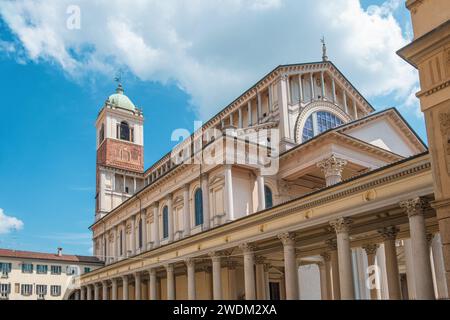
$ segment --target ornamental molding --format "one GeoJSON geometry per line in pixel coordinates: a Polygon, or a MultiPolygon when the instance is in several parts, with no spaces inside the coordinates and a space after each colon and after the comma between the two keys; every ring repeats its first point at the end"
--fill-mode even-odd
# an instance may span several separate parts
{"type": "Polygon", "coordinates": [[[439,116],[440,127],[442,135],[446,135],[450,130],[450,113],[447,113],[443,112],[445,113],[440,113],[439,116]]]}
{"type": "Polygon", "coordinates": [[[296,143],[302,143],[302,134],[305,123],[309,116],[313,113],[319,111],[324,111],[329,112],[333,114],[339,118],[343,123],[347,123],[352,121],[349,115],[346,114],[342,109],[332,102],[319,100],[321,101],[314,101],[306,105],[301,112],[298,117],[295,124],[295,139],[296,143]]]}
{"type": "Polygon", "coordinates": [[[409,218],[413,217],[417,215],[423,215],[425,210],[429,208],[430,206],[429,201],[424,198],[420,197],[415,198],[399,202],[399,206],[404,209],[407,214],[409,218]]]}
{"type": "Polygon", "coordinates": [[[326,262],[327,262],[331,260],[331,256],[328,252],[324,252],[320,254],[320,255],[325,263],[326,262]]]}
{"type": "Polygon", "coordinates": [[[325,242],[327,246],[330,251],[334,251],[337,250],[337,240],[334,238],[330,239],[329,239],[325,241],[325,242]]]}

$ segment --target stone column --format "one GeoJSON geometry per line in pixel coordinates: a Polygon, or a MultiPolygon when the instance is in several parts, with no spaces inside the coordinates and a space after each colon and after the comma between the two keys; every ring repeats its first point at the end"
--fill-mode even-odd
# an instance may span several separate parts
{"type": "Polygon", "coordinates": [[[337,237],[337,248],[339,268],[340,290],[342,300],[351,300],[355,298],[354,284],[353,280],[352,259],[350,246],[349,231],[351,220],[348,218],[340,218],[336,220],[329,223],[335,229],[337,237]]]}
{"type": "Polygon", "coordinates": [[[117,280],[116,278],[112,278],[111,281],[112,286],[111,287],[111,300],[117,300],[117,280]]]}
{"type": "Polygon", "coordinates": [[[270,275],[269,271],[271,266],[269,263],[265,263],[264,266],[264,276],[265,280],[266,294],[266,300],[270,300],[270,275]]]}
{"type": "Polygon", "coordinates": [[[266,281],[264,267],[265,269],[265,258],[262,256],[258,256],[255,258],[256,270],[256,299],[259,300],[266,300],[266,281]]]}
{"type": "Polygon", "coordinates": [[[106,281],[102,281],[102,300],[108,300],[108,282],[106,281]]]}
{"type": "Polygon", "coordinates": [[[245,294],[245,300],[252,300],[256,299],[255,277],[254,266],[254,255],[253,251],[254,249],[253,245],[248,243],[244,243],[239,246],[243,253],[244,266],[245,294]]]}
{"type": "Polygon", "coordinates": [[[317,167],[321,169],[324,174],[326,182],[326,186],[330,186],[341,182],[342,178],[342,172],[347,162],[346,160],[338,158],[333,154],[332,156],[317,163],[317,167]]]}
{"type": "Polygon", "coordinates": [[[310,81],[311,87],[310,85],[311,93],[311,100],[312,102],[315,98],[314,80],[313,73],[310,73],[310,81]]]}
{"type": "Polygon", "coordinates": [[[326,241],[326,242],[329,248],[330,262],[332,274],[331,280],[332,286],[332,296],[333,300],[339,300],[341,299],[340,290],[339,269],[338,257],[337,250],[337,246],[336,239],[330,239],[326,241]]]}
{"type": "Polygon", "coordinates": [[[128,256],[127,247],[127,224],[126,220],[123,224],[122,245],[122,257],[125,258],[128,256]]]}
{"type": "Polygon", "coordinates": [[[136,229],[135,220],[135,216],[132,216],[131,219],[131,240],[130,247],[132,256],[133,255],[135,255],[136,251],[136,229]]]}
{"type": "Polygon", "coordinates": [[[252,126],[252,112],[251,99],[248,103],[248,116],[247,114],[248,121],[248,125],[249,127],[252,126]]]}
{"type": "Polygon", "coordinates": [[[100,285],[98,283],[94,283],[93,288],[94,286],[94,300],[99,300],[100,298],[100,285]]]}
{"type": "Polygon", "coordinates": [[[201,176],[202,201],[203,215],[203,229],[206,230],[210,228],[210,224],[211,224],[210,220],[209,203],[209,177],[207,173],[203,173],[201,176]]]}
{"type": "Polygon", "coordinates": [[[172,193],[171,193],[167,195],[167,199],[168,217],[168,241],[171,242],[173,241],[174,233],[174,223],[173,204],[173,197],[172,193]]]}
{"type": "Polygon", "coordinates": [[[325,91],[324,73],[322,70],[321,75],[321,87],[322,99],[325,99],[326,98],[325,95],[326,94],[325,91]]]}
{"type": "Polygon", "coordinates": [[[86,300],[86,286],[81,286],[80,289],[80,300],[86,300]]]}
{"type": "Polygon", "coordinates": [[[262,211],[263,210],[266,208],[265,197],[264,182],[264,178],[261,173],[261,170],[257,170],[256,180],[257,184],[258,198],[258,211],[262,211]]]}
{"type": "Polygon", "coordinates": [[[302,74],[300,74],[298,75],[299,89],[299,103],[300,103],[304,101],[303,92],[303,86],[302,82],[303,82],[302,74]]]}
{"type": "Polygon", "coordinates": [[[189,184],[184,185],[183,194],[183,208],[184,220],[183,233],[184,237],[186,237],[190,235],[191,229],[190,206],[189,208],[189,184]]]}
{"type": "Polygon", "coordinates": [[[333,103],[336,103],[336,94],[335,81],[333,77],[332,80],[332,99],[333,103]]]}
{"type": "Polygon", "coordinates": [[[375,274],[367,274],[367,276],[375,276],[375,283],[370,283],[370,289],[369,287],[371,300],[377,300],[378,298],[378,291],[377,287],[381,286],[380,285],[380,278],[379,280],[380,275],[378,271],[378,267],[376,264],[376,254],[379,247],[379,245],[377,244],[367,244],[362,247],[365,250],[367,257],[368,268],[375,267],[377,268],[375,272],[375,274]]]}
{"type": "Polygon", "coordinates": [[[141,274],[138,272],[137,271],[134,275],[135,281],[135,286],[134,284],[135,290],[135,300],[141,300],[141,274]]]}
{"type": "Polygon", "coordinates": [[[394,226],[383,228],[383,229],[378,231],[383,236],[383,240],[385,255],[386,273],[387,277],[389,298],[391,300],[401,300],[401,292],[400,281],[395,240],[399,229],[394,226]]]}
{"type": "Polygon", "coordinates": [[[325,252],[321,254],[323,261],[325,276],[326,288],[326,292],[325,299],[322,295],[322,300],[328,300],[332,300],[333,295],[332,288],[331,266],[331,255],[327,252],[325,252]]]}
{"type": "Polygon", "coordinates": [[[281,241],[283,245],[284,256],[285,276],[286,298],[288,300],[299,300],[299,291],[298,270],[296,261],[295,244],[295,235],[291,233],[284,233],[277,236],[281,241]]]}
{"type": "Polygon", "coordinates": [[[129,296],[128,291],[129,290],[128,285],[128,276],[122,276],[122,300],[129,300],[129,296]]]}
{"type": "Polygon", "coordinates": [[[261,106],[262,108],[261,101],[261,95],[259,91],[257,94],[257,109],[258,123],[261,123],[262,117],[262,110],[261,106]]]}
{"type": "Polygon", "coordinates": [[[89,300],[92,300],[92,285],[88,284],[86,287],[86,291],[87,291],[86,296],[87,298],[85,299],[89,300]]]}
{"type": "Polygon", "coordinates": [[[437,291],[437,299],[449,299],[448,294],[447,283],[445,277],[445,269],[442,248],[441,238],[440,234],[436,234],[433,239],[431,244],[432,248],[432,255],[435,272],[436,283],[437,291]]]}
{"type": "Polygon", "coordinates": [[[431,299],[435,299],[433,284],[431,267],[429,249],[426,233],[425,225],[424,212],[427,207],[427,201],[423,198],[416,198],[400,202],[400,207],[404,208],[408,215],[413,259],[415,276],[416,298],[420,300],[431,299]]]}
{"type": "Polygon", "coordinates": [[[187,267],[187,276],[188,296],[188,300],[196,300],[196,293],[195,264],[195,260],[192,258],[188,258],[184,261],[187,267]]]}
{"type": "Polygon", "coordinates": [[[324,261],[321,261],[316,263],[319,269],[320,286],[321,296],[321,300],[329,300],[328,295],[327,275],[327,269],[324,261]]]}
{"type": "Polygon", "coordinates": [[[213,299],[216,300],[222,300],[222,289],[221,268],[221,260],[220,253],[214,252],[209,253],[210,258],[211,256],[212,264],[213,286],[213,299]]]}
{"type": "Polygon", "coordinates": [[[175,300],[175,285],[174,268],[173,264],[168,264],[167,266],[166,264],[167,280],[167,300],[175,300]]]}
{"type": "Polygon", "coordinates": [[[232,165],[228,164],[227,163],[224,167],[225,189],[226,211],[227,209],[227,219],[228,221],[232,221],[235,219],[234,214],[233,191],[232,174],[232,165]]]}
{"type": "Polygon", "coordinates": [[[158,247],[160,245],[160,241],[159,228],[160,227],[159,222],[159,203],[157,202],[156,201],[153,205],[153,231],[154,239],[153,244],[154,242],[154,247],[158,247]]]}
{"type": "Polygon", "coordinates": [[[229,299],[232,300],[237,300],[238,296],[237,297],[236,278],[236,262],[234,261],[227,261],[228,276],[228,283],[229,299]]]}
{"type": "Polygon", "coordinates": [[[149,274],[149,299],[152,300],[156,300],[157,296],[157,284],[156,269],[154,268],[152,268],[148,270],[149,274]]]}
{"type": "Polygon", "coordinates": [[[241,128],[243,127],[242,114],[242,110],[240,107],[238,110],[238,127],[241,128]]]}
{"type": "Polygon", "coordinates": [[[142,243],[141,252],[143,252],[147,251],[147,217],[146,210],[144,209],[141,214],[142,226],[142,243]]]}

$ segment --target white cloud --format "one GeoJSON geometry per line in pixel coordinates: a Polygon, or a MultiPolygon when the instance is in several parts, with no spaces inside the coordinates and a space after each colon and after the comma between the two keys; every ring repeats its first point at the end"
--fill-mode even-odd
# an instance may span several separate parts
{"type": "Polygon", "coordinates": [[[11,216],[7,216],[2,208],[0,208],[0,235],[9,233],[12,231],[17,231],[23,228],[23,222],[20,220],[16,218],[11,216]]]}
{"type": "Polygon", "coordinates": [[[12,2],[0,0],[0,15],[16,35],[29,59],[55,62],[76,79],[92,72],[107,74],[110,78],[119,67],[124,67],[143,80],[166,82],[174,82],[191,96],[191,103],[203,119],[215,113],[275,66],[280,64],[320,60],[321,52],[319,38],[325,34],[329,51],[328,56],[368,98],[393,94],[399,104],[410,95],[412,89],[417,86],[416,75],[412,67],[401,60],[394,52],[409,42],[392,13],[403,3],[399,0],[389,0],[379,6],[371,6],[365,11],[358,0],[331,1],[327,0],[226,0],[206,1],[198,0],[182,1],[135,0],[131,6],[126,0],[100,1],[79,1],[69,0],[47,1],[29,1],[25,0],[12,2]],[[77,3],[81,9],[81,30],[70,30],[66,28],[66,7],[77,3]]]}

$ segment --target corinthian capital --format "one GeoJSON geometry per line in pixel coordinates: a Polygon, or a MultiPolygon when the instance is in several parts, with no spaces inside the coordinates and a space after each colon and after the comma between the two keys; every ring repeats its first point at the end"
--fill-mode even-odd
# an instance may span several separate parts
{"type": "Polygon", "coordinates": [[[394,226],[389,226],[391,227],[386,227],[378,231],[381,236],[386,240],[395,240],[396,237],[399,231],[399,229],[398,228],[394,226]]]}
{"type": "Polygon", "coordinates": [[[333,154],[332,156],[317,163],[317,167],[319,167],[325,175],[327,178],[327,176],[338,175],[340,176],[344,167],[347,163],[347,161],[343,159],[339,158],[338,158],[333,154]]]}
{"type": "Polygon", "coordinates": [[[418,197],[404,201],[401,201],[399,204],[400,207],[403,208],[408,215],[409,218],[414,216],[423,214],[424,210],[429,206],[429,204],[427,200],[421,197],[418,197]]]}
{"type": "Polygon", "coordinates": [[[377,250],[379,247],[379,245],[378,244],[370,243],[372,244],[367,244],[362,246],[362,247],[365,251],[367,255],[369,255],[376,254],[377,250]]]}
{"type": "Polygon", "coordinates": [[[245,253],[249,253],[253,252],[254,248],[254,245],[253,245],[249,243],[243,243],[239,245],[239,248],[245,253]]]}
{"type": "Polygon", "coordinates": [[[278,237],[281,241],[283,245],[283,246],[290,245],[294,245],[295,243],[295,234],[288,232],[284,233],[282,233],[278,235],[278,237]]]}
{"type": "Polygon", "coordinates": [[[350,218],[342,217],[338,219],[330,222],[330,226],[333,227],[337,234],[342,233],[348,233],[350,229],[350,225],[352,224],[352,220],[350,218]]]}

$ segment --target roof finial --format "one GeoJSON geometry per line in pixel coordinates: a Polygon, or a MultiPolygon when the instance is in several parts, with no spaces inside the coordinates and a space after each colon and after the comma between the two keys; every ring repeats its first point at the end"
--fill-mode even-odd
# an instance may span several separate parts
{"type": "Polygon", "coordinates": [[[327,52],[326,44],[325,43],[325,39],[323,35],[321,39],[322,47],[322,61],[328,61],[327,52]]]}
{"type": "Polygon", "coordinates": [[[116,77],[114,79],[118,84],[116,91],[117,93],[122,94],[123,94],[124,91],[121,82],[123,73],[121,69],[120,68],[116,74],[116,77]]]}

